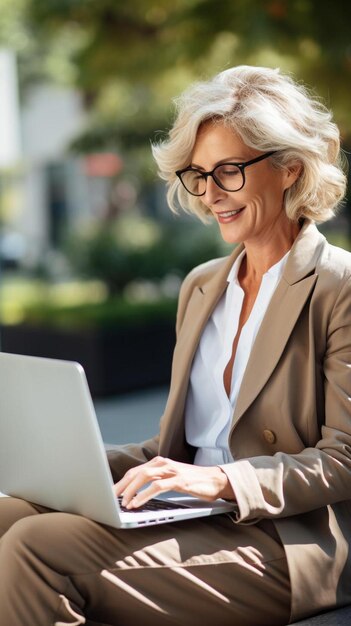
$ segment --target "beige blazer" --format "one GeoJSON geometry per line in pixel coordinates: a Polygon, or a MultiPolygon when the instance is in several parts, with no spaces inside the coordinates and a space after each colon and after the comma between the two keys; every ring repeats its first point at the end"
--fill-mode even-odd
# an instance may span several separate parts
{"type": "MultiPolygon", "coordinates": [[[[292,621],[336,604],[341,605],[351,602],[351,388],[351,254],[330,245],[312,223],[306,221],[292,248],[284,272],[270,303],[255,341],[244,376],[232,421],[229,446],[236,462],[224,467],[237,496],[237,523],[253,523],[261,518],[272,518],[284,546],[290,572],[292,592],[292,621]]],[[[194,458],[194,450],[185,442],[184,409],[191,366],[201,333],[210,315],[226,288],[229,270],[243,246],[238,246],[229,258],[211,261],[196,268],[187,276],[181,288],[177,318],[177,341],[174,353],[170,391],[158,437],[138,446],[128,446],[116,456],[112,466],[117,477],[129,467],[158,454],[189,462],[194,458]]]]}

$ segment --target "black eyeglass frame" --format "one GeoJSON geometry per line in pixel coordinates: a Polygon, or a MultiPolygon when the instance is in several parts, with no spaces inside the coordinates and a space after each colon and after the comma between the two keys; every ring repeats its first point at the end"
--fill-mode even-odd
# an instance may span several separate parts
{"type": "Polygon", "coordinates": [[[244,186],[246,181],[245,174],[245,168],[253,164],[263,160],[276,153],[275,149],[274,151],[270,151],[250,160],[243,163],[230,162],[226,162],[218,164],[213,170],[209,171],[202,171],[197,168],[190,166],[186,168],[176,171],[175,173],[179,179],[186,191],[192,195],[198,197],[205,195],[207,189],[202,193],[194,193],[190,191],[185,185],[182,179],[182,175],[186,172],[191,171],[197,172],[207,181],[208,177],[211,176],[218,187],[225,191],[229,192],[233,192],[240,191],[244,186]],[[215,175],[215,171],[220,167],[227,166],[225,165],[230,165],[238,167],[241,172],[243,181],[241,186],[237,189],[234,190],[226,189],[218,179],[215,175]]]}

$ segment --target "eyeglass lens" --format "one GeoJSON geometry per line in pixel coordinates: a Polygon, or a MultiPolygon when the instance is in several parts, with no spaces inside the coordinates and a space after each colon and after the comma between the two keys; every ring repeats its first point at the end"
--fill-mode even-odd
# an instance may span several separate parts
{"type": "MultiPolygon", "coordinates": [[[[227,191],[235,191],[240,189],[243,184],[243,174],[238,166],[231,164],[222,164],[217,166],[213,172],[213,178],[218,185],[227,191]]],[[[182,180],[183,184],[188,191],[189,192],[194,195],[202,195],[206,192],[207,177],[203,175],[199,170],[189,170],[182,173],[182,180]]]]}

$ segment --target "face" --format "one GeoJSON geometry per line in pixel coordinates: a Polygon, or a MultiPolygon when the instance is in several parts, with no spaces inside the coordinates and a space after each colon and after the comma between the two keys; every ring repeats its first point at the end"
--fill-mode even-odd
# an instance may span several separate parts
{"type": "MultiPolygon", "coordinates": [[[[207,179],[206,193],[201,198],[202,202],[206,205],[218,222],[222,237],[227,243],[263,243],[270,240],[275,233],[281,232],[289,221],[283,208],[283,201],[284,191],[292,185],[298,176],[298,172],[287,170],[280,170],[273,168],[270,157],[248,166],[245,170],[245,185],[241,190],[234,192],[229,192],[222,189],[216,184],[210,175],[207,179]]],[[[229,162],[243,163],[263,154],[245,145],[240,137],[232,130],[223,124],[207,122],[200,127],[192,155],[191,166],[210,172],[218,163],[229,162]]]]}

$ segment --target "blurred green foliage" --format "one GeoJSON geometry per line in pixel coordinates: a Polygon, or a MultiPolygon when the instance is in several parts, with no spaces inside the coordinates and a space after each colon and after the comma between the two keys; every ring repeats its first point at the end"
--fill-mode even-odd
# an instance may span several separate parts
{"type": "Polygon", "coordinates": [[[133,302],[121,297],[113,297],[103,302],[77,305],[64,305],[59,303],[39,301],[35,303],[27,304],[23,309],[23,317],[22,322],[31,326],[39,326],[77,329],[100,328],[122,328],[126,330],[144,325],[166,322],[174,323],[177,305],[177,298],[160,298],[154,301],[133,302]]]}
{"type": "Polygon", "coordinates": [[[200,228],[194,221],[168,222],[155,222],[140,216],[124,220],[116,220],[112,223],[102,221],[85,231],[81,229],[69,238],[66,248],[68,256],[75,272],[80,276],[101,279],[107,284],[110,294],[120,294],[134,279],[157,282],[170,275],[182,278],[195,266],[212,258],[222,256],[230,251],[230,246],[225,246],[217,233],[217,228],[200,228]]]}
{"type": "Polygon", "coordinates": [[[319,230],[323,233],[330,244],[331,244],[349,251],[351,251],[351,235],[345,229],[341,230],[337,229],[337,230],[331,228],[331,224],[327,222],[326,224],[319,226],[319,230]]]}
{"type": "Polygon", "coordinates": [[[147,144],[157,131],[168,127],[171,119],[170,99],[181,91],[192,80],[205,78],[228,66],[242,63],[275,66],[294,73],[316,89],[333,109],[345,137],[351,133],[350,105],[351,101],[351,43],[350,39],[351,3],[341,0],[262,0],[146,0],[127,2],[123,0],[1,0],[0,23],[0,43],[15,48],[18,52],[23,86],[46,76],[63,83],[77,86],[84,95],[85,102],[91,113],[88,127],[74,145],[80,151],[106,147],[129,148],[147,144]]]}

